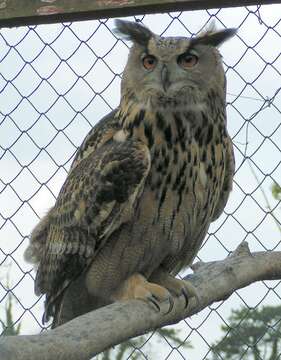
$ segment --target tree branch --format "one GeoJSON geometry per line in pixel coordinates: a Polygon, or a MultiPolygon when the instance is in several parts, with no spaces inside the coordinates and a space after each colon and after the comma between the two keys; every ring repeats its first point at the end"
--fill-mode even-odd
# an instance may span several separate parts
{"type": "Polygon", "coordinates": [[[128,339],[169,324],[174,324],[183,319],[197,313],[214,302],[228,298],[234,291],[260,280],[270,280],[281,279],[281,252],[262,252],[250,253],[247,242],[243,242],[232,254],[224,260],[205,263],[200,262],[192,266],[194,273],[186,277],[196,288],[200,299],[199,303],[192,297],[187,309],[184,308],[184,301],[183,297],[175,299],[175,305],[172,311],[167,314],[169,304],[162,304],[160,312],[156,312],[155,308],[144,302],[136,300],[115,303],[79,317],[57,328],[38,335],[16,336],[8,336],[0,338],[0,360],[30,360],[34,359],[51,360],[88,360],[95,355],[107,349],[128,339]]]}

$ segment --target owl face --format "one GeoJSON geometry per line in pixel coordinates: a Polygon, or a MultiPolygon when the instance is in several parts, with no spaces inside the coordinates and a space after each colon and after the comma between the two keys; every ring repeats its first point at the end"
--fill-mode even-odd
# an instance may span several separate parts
{"type": "Polygon", "coordinates": [[[216,47],[236,32],[232,29],[228,29],[218,32],[207,32],[197,37],[192,39],[181,37],[161,37],[152,33],[151,31],[138,23],[126,22],[117,20],[117,30],[133,42],[126,67],[124,71],[122,82],[122,94],[130,94],[134,96],[136,100],[144,106],[152,108],[169,106],[180,107],[202,102],[209,89],[215,86],[221,89],[222,94],[224,93],[225,81],[223,68],[220,55],[216,47]]]}

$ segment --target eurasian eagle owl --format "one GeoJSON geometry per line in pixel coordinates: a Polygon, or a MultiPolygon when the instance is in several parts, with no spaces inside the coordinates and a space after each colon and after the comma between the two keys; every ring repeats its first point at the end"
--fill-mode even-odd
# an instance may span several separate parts
{"type": "Polygon", "coordinates": [[[186,300],[196,293],[190,284],[174,277],[182,268],[191,264],[201,245],[210,223],[219,217],[225,206],[231,189],[234,170],[234,160],[232,144],[226,129],[226,82],[220,54],[217,48],[222,42],[234,35],[235,30],[207,31],[194,38],[158,36],[139,23],[116,20],[117,31],[133,43],[122,79],[120,105],[103,119],[91,130],[78,150],[66,180],[54,205],[33,231],[24,257],[37,267],[35,294],[46,294],[44,320],[54,317],[53,326],[57,326],[81,314],[117,300],[137,298],[152,302],[158,307],[161,301],[168,299],[172,305],[173,296],[185,295],[186,300]]]}

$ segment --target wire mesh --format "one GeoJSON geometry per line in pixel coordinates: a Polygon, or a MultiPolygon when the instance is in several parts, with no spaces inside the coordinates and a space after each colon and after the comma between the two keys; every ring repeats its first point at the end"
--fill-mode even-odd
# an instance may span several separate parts
{"type": "MultiPolygon", "coordinates": [[[[91,127],[104,115],[118,105],[120,80],[128,51],[128,44],[117,37],[112,31],[114,24],[112,19],[93,21],[22,27],[0,30],[0,261],[0,315],[4,331],[6,327],[5,314],[10,299],[13,303],[12,324],[21,324],[20,333],[35,333],[43,329],[41,319],[44,301],[33,294],[34,272],[23,260],[23,252],[27,245],[30,232],[40,218],[53,204],[66,175],[76,150],[91,127]]],[[[239,29],[236,37],[221,47],[228,81],[227,103],[228,127],[235,146],[236,168],[234,188],[224,213],[211,227],[207,237],[198,255],[198,259],[205,261],[225,258],[242,240],[247,240],[252,251],[280,249],[280,203],[272,197],[271,186],[280,181],[281,95],[281,58],[280,54],[281,34],[280,6],[272,5],[161,14],[141,16],[129,19],[141,21],[158,34],[194,36],[215,19],[217,27],[235,27],[239,29]]],[[[279,303],[281,294],[280,281],[265,281],[235,292],[229,300],[213,304],[198,315],[184,321],[175,326],[182,342],[175,345],[166,334],[150,334],[134,344],[134,348],[124,353],[123,359],[211,359],[212,344],[221,336],[220,325],[228,323],[229,311],[242,305],[252,309],[262,305],[279,303]],[[191,344],[192,348],[182,346],[186,343],[191,344]]],[[[248,359],[247,350],[241,359],[248,359]]]]}

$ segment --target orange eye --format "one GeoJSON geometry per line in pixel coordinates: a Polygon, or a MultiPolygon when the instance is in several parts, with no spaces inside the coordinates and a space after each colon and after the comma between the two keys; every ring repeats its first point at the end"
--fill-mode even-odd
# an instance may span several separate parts
{"type": "Polygon", "coordinates": [[[143,63],[144,68],[148,70],[151,70],[155,68],[157,62],[156,58],[152,55],[146,55],[143,59],[142,61],[143,63]]]}
{"type": "Polygon", "coordinates": [[[185,68],[190,68],[196,65],[198,61],[198,57],[195,55],[186,53],[181,55],[178,58],[178,63],[182,68],[187,69],[185,68]]]}

